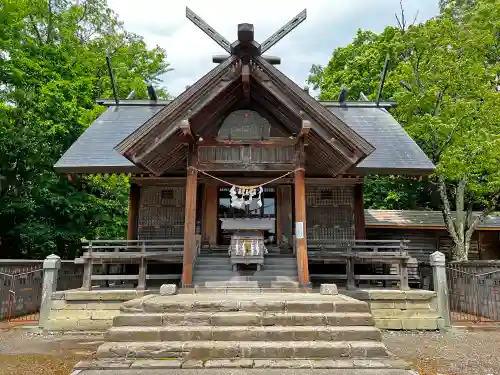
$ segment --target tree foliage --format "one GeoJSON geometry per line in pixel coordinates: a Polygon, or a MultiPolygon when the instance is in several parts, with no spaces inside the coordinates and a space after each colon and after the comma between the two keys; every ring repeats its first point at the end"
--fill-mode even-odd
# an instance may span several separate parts
{"type": "MultiPolygon", "coordinates": [[[[497,206],[500,195],[500,118],[497,111],[500,106],[499,80],[500,72],[500,4],[494,0],[476,0],[478,1],[443,2],[441,15],[422,24],[396,28],[388,27],[381,35],[360,30],[351,46],[337,49],[327,67],[313,66],[309,80],[321,90],[320,98],[332,100],[342,85],[355,88],[350,92],[357,97],[361,91],[372,98],[376,95],[382,63],[382,56],[389,54],[392,61],[384,95],[397,100],[399,104],[393,113],[436,165],[437,169],[431,179],[441,199],[441,206],[449,232],[455,244],[454,259],[467,259],[470,240],[481,219],[497,206]],[[334,62],[338,56],[350,56],[346,61],[334,62]],[[481,210],[481,215],[474,217],[471,212],[476,209],[481,210]]],[[[367,196],[392,196],[391,190],[385,190],[390,179],[382,177],[367,185],[367,196]]],[[[423,185],[415,185],[413,192],[421,196],[423,185]]]]}
{"type": "MultiPolygon", "coordinates": [[[[159,76],[169,70],[165,51],[158,47],[149,49],[141,37],[126,31],[104,0],[4,0],[0,5],[0,175],[4,177],[0,182],[0,250],[3,257],[43,257],[52,252],[71,258],[78,249],[81,238],[123,237],[125,233],[128,189],[128,180],[122,176],[79,176],[69,179],[54,172],[53,165],[62,154],[104,109],[94,104],[97,97],[111,97],[112,90],[105,60],[106,52],[112,55],[119,95],[123,97],[134,89],[138,98],[147,97],[145,81],[159,84],[159,76]]],[[[168,96],[167,90],[161,90],[161,96],[168,96]]]]}

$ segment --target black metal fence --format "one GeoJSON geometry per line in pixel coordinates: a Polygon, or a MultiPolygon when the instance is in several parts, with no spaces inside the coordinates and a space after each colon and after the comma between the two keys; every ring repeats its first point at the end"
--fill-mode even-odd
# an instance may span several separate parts
{"type": "Polygon", "coordinates": [[[447,279],[449,291],[449,297],[452,322],[456,323],[469,322],[475,323],[494,322],[500,322],[500,262],[496,261],[471,261],[469,262],[457,262],[448,264],[447,269],[447,279]]]}

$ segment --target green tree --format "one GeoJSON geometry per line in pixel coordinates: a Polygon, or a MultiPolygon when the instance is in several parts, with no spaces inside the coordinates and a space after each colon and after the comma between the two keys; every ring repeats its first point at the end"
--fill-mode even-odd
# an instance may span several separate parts
{"type": "MultiPolygon", "coordinates": [[[[500,192],[500,177],[499,173],[500,149],[499,145],[500,118],[497,114],[500,103],[498,88],[500,72],[500,6],[496,0],[478,0],[472,3],[446,3],[440,16],[423,24],[397,29],[389,27],[380,35],[367,32],[359,32],[354,43],[347,47],[348,51],[338,49],[325,70],[313,67],[309,81],[317,84],[321,91],[320,98],[333,100],[342,85],[354,87],[353,98],[359,94],[358,90],[374,98],[384,55],[388,53],[392,56],[391,68],[387,80],[385,96],[396,99],[400,105],[392,112],[437,166],[436,172],[432,179],[441,198],[441,205],[449,232],[455,244],[453,255],[454,259],[467,259],[471,237],[481,220],[496,207],[500,192]],[[333,60],[338,56],[350,56],[354,61],[336,64],[333,60]],[[363,56],[364,64],[357,64],[356,56],[363,56]],[[481,210],[481,215],[473,217],[472,210],[481,210]],[[374,85],[367,84],[370,79],[374,85]]],[[[388,194],[389,179],[376,178],[372,184],[367,184],[367,196],[380,194],[382,188],[388,194]]],[[[372,199],[371,203],[376,205],[381,199],[372,199]]],[[[430,191],[419,186],[416,191],[430,191]]],[[[403,189],[397,197],[406,196],[403,189]]]]}
{"type": "Polygon", "coordinates": [[[453,8],[446,9],[441,16],[409,30],[404,39],[412,52],[398,67],[394,76],[408,83],[408,89],[397,92],[396,97],[401,104],[396,110],[396,115],[406,128],[419,142],[437,166],[436,180],[443,206],[443,211],[448,230],[455,244],[454,259],[467,260],[471,237],[481,220],[496,207],[500,196],[500,118],[498,114],[500,99],[497,82],[500,65],[499,23],[500,7],[497,1],[480,1],[458,21],[453,8]],[[480,216],[472,217],[473,208],[481,209],[480,216]],[[454,208],[457,214],[451,213],[454,208]],[[454,205],[449,201],[454,199],[454,205]]]}
{"type": "MultiPolygon", "coordinates": [[[[128,181],[126,176],[75,176],[70,179],[53,172],[53,165],[62,154],[104,109],[94,104],[97,97],[110,97],[112,92],[105,56],[108,51],[112,54],[119,94],[122,98],[134,89],[138,98],[147,98],[145,81],[160,84],[159,77],[169,70],[165,51],[158,47],[149,50],[141,37],[127,32],[104,0],[4,0],[0,5],[0,174],[4,177],[0,191],[0,249],[3,257],[43,257],[52,252],[67,257],[73,257],[80,247],[80,238],[118,238],[124,236],[126,227],[128,181]]],[[[169,92],[159,87],[161,96],[166,97],[169,92]]]]}

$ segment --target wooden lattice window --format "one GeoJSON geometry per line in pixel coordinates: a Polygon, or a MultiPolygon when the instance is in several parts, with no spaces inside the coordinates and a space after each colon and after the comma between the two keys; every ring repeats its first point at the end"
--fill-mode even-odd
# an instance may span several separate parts
{"type": "Polygon", "coordinates": [[[166,190],[162,190],[161,194],[161,198],[169,200],[174,199],[174,193],[172,189],[164,189],[166,190]]]}
{"type": "Polygon", "coordinates": [[[322,200],[333,200],[333,191],[330,189],[322,189],[320,192],[321,201],[322,200]]]}

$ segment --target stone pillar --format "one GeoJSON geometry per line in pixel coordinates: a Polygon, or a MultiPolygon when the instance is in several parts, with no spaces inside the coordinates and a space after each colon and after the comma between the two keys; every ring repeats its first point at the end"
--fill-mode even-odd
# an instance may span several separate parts
{"type": "Polygon", "coordinates": [[[43,279],[42,296],[40,310],[39,322],[39,326],[43,328],[49,317],[50,312],[52,303],[52,296],[53,292],[56,292],[57,286],[58,275],[61,265],[61,261],[60,257],[54,254],[51,254],[44,260],[43,265],[43,279]]]}
{"type": "Polygon", "coordinates": [[[437,251],[430,255],[430,263],[432,267],[434,290],[437,295],[437,310],[441,318],[441,323],[439,328],[444,329],[450,328],[451,324],[448,289],[445,263],[445,255],[438,251],[437,251]]]}

